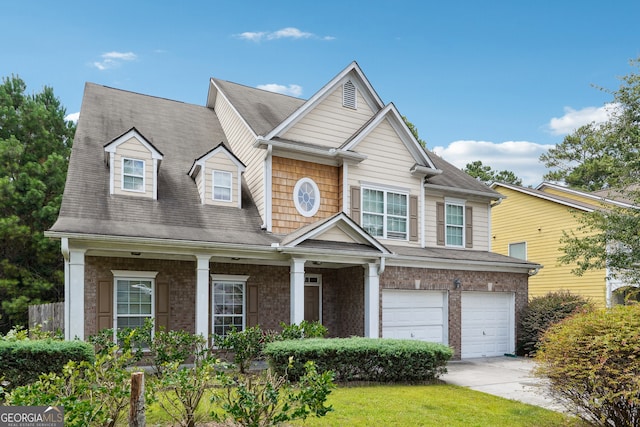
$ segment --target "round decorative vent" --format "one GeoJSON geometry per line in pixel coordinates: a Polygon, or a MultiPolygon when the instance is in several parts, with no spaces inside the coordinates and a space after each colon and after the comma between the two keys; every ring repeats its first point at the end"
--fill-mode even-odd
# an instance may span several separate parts
{"type": "Polygon", "coordinates": [[[311,217],[318,211],[320,204],[320,197],[319,188],[313,180],[309,178],[302,178],[295,185],[293,193],[293,197],[296,208],[300,214],[306,217],[311,217]]]}

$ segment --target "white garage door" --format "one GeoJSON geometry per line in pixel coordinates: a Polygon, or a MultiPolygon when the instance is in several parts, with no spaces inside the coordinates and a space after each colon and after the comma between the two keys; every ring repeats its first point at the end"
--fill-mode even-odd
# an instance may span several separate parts
{"type": "Polygon", "coordinates": [[[439,291],[411,290],[382,290],[382,334],[383,338],[413,339],[418,340],[442,343],[446,344],[448,340],[447,329],[447,308],[446,293],[439,291]]]}
{"type": "Polygon", "coordinates": [[[514,352],[514,293],[474,292],[462,292],[461,303],[461,358],[469,358],[499,356],[514,352]]]}

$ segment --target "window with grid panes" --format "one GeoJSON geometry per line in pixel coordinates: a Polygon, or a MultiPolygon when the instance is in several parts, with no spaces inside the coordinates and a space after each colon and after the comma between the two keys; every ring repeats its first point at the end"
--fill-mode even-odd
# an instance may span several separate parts
{"type": "Polygon", "coordinates": [[[213,283],[213,331],[216,335],[225,336],[233,329],[237,331],[243,331],[245,324],[245,304],[244,300],[245,286],[244,282],[226,282],[222,281],[213,283]]]}
{"type": "Polygon", "coordinates": [[[213,191],[213,200],[220,201],[231,201],[231,195],[232,175],[230,172],[222,171],[213,171],[213,181],[212,185],[213,191]]]}
{"type": "Polygon", "coordinates": [[[133,191],[144,191],[144,161],[130,158],[123,158],[123,166],[122,189],[133,191]]]}
{"type": "Polygon", "coordinates": [[[138,279],[116,278],[116,322],[115,329],[120,330],[126,328],[133,328],[143,326],[146,320],[153,318],[154,310],[153,311],[154,281],[151,279],[138,279]]]}
{"type": "Polygon", "coordinates": [[[453,246],[464,247],[464,205],[454,204],[446,204],[445,209],[445,220],[446,242],[446,246],[453,246]]]}
{"type": "Polygon", "coordinates": [[[407,194],[400,193],[379,189],[373,189],[363,188],[362,193],[362,220],[363,228],[373,236],[391,239],[407,240],[408,206],[408,198],[407,194]]]}

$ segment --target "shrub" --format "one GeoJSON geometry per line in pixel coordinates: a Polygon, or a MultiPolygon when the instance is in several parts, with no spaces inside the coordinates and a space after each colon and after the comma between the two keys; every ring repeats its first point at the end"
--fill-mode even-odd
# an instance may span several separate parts
{"type": "Polygon", "coordinates": [[[640,305],[630,305],[579,313],[551,327],[543,337],[537,356],[539,363],[536,371],[537,375],[548,379],[551,393],[588,422],[601,426],[636,426],[640,424],[640,305]]]}
{"type": "Polygon", "coordinates": [[[318,373],[313,363],[308,361],[305,365],[305,373],[297,385],[292,385],[286,376],[276,375],[270,369],[258,377],[246,376],[242,379],[232,378],[225,374],[221,376],[226,392],[219,397],[214,395],[212,401],[221,401],[222,413],[214,412],[210,415],[218,421],[224,421],[230,419],[243,426],[254,427],[272,426],[299,419],[305,419],[312,414],[320,418],[333,410],[331,406],[325,406],[328,395],[335,386],[333,382],[333,376],[331,372],[318,373]]]}
{"type": "Polygon", "coordinates": [[[156,372],[162,374],[165,364],[177,363],[178,365],[183,364],[188,361],[193,361],[195,356],[201,353],[206,346],[206,340],[201,334],[192,334],[182,330],[172,330],[168,331],[161,329],[154,334],[150,347],[150,358],[156,372]]]}
{"type": "Polygon", "coordinates": [[[80,341],[61,341],[49,339],[43,340],[32,340],[25,339],[13,341],[0,340],[0,371],[6,380],[5,391],[37,381],[41,374],[53,372],[60,374],[65,364],[71,360],[79,362],[84,361],[93,362],[95,358],[93,348],[90,344],[80,341]]]}
{"type": "Polygon", "coordinates": [[[17,388],[7,396],[7,403],[11,405],[37,406],[59,405],[65,407],[64,422],[65,426],[72,426],[82,427],[90,425],[115,426],[129,403],[130,393],[130,378],[131,374],[128,368],[132,363],[134,357],[130,350],[121,352],[116,346],[110,354],[104,352],[100,353],[93,362],[84,361],[78,362],[72,360],[65,365],[61,373],[42,374],[37,381],[31,384],[17,388]]]}
{"type": "Polygon", "coordinates": [[[275,335],[275,340],[303,339],[306,338],[324,338],[328,332],[327,328],[319,322],[310,322],[303,320],[300,325],[292,324],[288,325],[283,322],[279,323],[282,330],[280,333],[275,335]]]}
{"type": "Polygon", "coordinates": [[[241,331],[236,331],[235,328],[228,332],[226,336],[214,335],[213,338],[215,346],[222,350],[227,350],[234,353],[234,361],[238,366],[241,373],[245,373],[251,362],[261,356],[265,340],[268,337],[263,332],[258,325],[241,331]]]}
{"type": "Polygon", "coordinates": [[[441,344],[410,340],[357,338],[312,339],[297,341],[285,341],[269,343],[265,348],[264,353],[268,358],[270,366],[280,375],[288,374],[290,380],[296,380],[304,374],[304,364],[308,361],[314,361],[319,372],[334,371],[336,381],[413,382],[418,382],[434,380],[446,371],[446,365],[453,355],[451,348],[441,344]],[[290,356],[294,362],[290,367],[290,356]]]}
{"type": "Polygon", "coordinates": [[[519,334],[517,348],[517,353],[524,356],[528,355],[532,356],[536,353],[539,342],[542,335],[549,327],[574,313],[578,310],[590,307],[589,301],[581,295],[573,294],[567,291],[560,291],[558,292],[551,292],[543,296],[532,298],[522,313],[519,324],[519,334]]]}

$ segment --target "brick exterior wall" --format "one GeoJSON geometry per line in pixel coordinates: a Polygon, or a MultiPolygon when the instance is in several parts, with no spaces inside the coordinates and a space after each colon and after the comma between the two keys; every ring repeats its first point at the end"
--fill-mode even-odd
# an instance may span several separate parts
{"type": "Polygon", "coordinates": [[[169,302],[170,310],[169,329],[179,329],[195,333],[195,315],[185,315],[185,313],[194,313],[195,303],[195,289],[196,267],[195,261],[154,260],[131,258],[119,258],[86,256],[85,264],[85,337],[96,334],[97,324],[96,312],[98,283],[102,281],[109,281],[113,282],[114,278],[111,270],[157,271],[156,283],[161,281],[169,284],[169,302]]]}
{"type": "Polygon", "coordinates": [[[409,267],[395,267],[391,266],[386,268],[380,279],[381,289],[416,289],[416,281],[420,281],[417,289],[448,291],[448,299],[449,303],[448,312],[449,345],[455,350],[454,358],[459,359],[461,352],[461,298],[462,292],[467,291],[511,292],[515,293],[515,336],[517,336],[517,326],[521,313],[528,301],[528,274],[473,271],[413,268],[409,267]],[[454,279],[460,279],[461,283],[460,289],[456,289],[453,283],[454,279]]]}
{"type": "Polygon", "coordinates": [[[338,167],[290,159],[273,156],[272,162],[272,232],[288,234],[307,224],[312,223],[341,211],[340,196],[341,187],[338,167]],[[312,217],[304,217],[298,213],[293,200],[293,191],[297,181],[305,177],[312,179],[318,186],[321,198],[320,207],[317,213],[312,217]]]}
{"type": "MultiPolygon", "coordinates": [[[[416,284],[419,280],[418,289],[448,291],[448,314],[449,344],[455,351],[455,358],[460,358],[461,344],[461,296],[464,291],[514,292],[516,325],[523,309],[527,303],[527,288],[528,278],[527,274],[414,268],[388,266],[380,278],[380,289],[416,289],[416,284]],[[461,288],[456,290],[453,282],[456,278],[461,280],[461,288]]],[[[112,270],[157,271],[156,283],[161,281],[169,284],[170,319],[169,328],[195,332],[195,299],[196,261],[149,260],[145,259],[100,257],[86,256],[85,261],[85,337],[96,333],[96,311],[98,282],[103,281],[113,281],[112,270]]],[[[306,268],[306,273],[322,275],[322,320],[332,337],[362,336],[364,332],[364,269],[361,265],[339,269],[306,268]]],[[[258,323],[264,329],[279,330],[280,322],[290,323],[290,266],[275,266],[210,263],[210,274],[243,275],[249,276],[248,285],[255,284],[258,288],[258,323]]],[[[382,317],[378,325],[382,332],[382,317]]],[[[380,300],[380,314],[382,309],[380,300]]]]}

